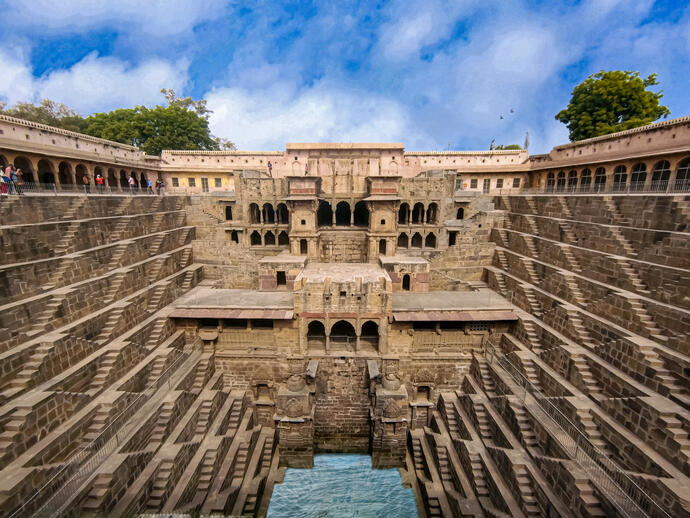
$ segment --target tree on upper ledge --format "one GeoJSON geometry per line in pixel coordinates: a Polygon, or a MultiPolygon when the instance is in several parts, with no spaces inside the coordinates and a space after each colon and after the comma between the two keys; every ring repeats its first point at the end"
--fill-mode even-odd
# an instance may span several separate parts
{"type": "Polygon", "coordinates": [[[668,107],[658,104],[663,95],[661,91],[657,93],[646,90],[650,86],[657,85],[656,74],[651,74],[645,78],[641,78],[639,72],[625,71],[602,71],[592,75],[574,88],[568,107],[554,117],[568,126],[570,141],[581,140],[646,125],[662,117],[666,118],[670,113],[668,107]]]}

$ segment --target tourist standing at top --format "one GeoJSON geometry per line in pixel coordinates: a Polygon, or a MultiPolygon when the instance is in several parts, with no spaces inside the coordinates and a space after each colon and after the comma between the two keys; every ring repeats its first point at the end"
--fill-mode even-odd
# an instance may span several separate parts
{"type": "Polygon", "coordinates": [[[151,194],[152,195],[154,194],[153,189],[153,183],[151,179],[147,179],[147,194],[151,194]]]}
{"type": "Polygon", "coordinates": [[[272,164],[270,160],[269,160],[267,164],[268,172],[269,172],[269,176],[272,176],[272,164]]]}
{"type": "Polygon", "coordinates": [[[23,173],[21,169],[17,169],[16,172],[16,177],[15,186],[19,195],[23,194],[22,189],[23,191],[23,173]]]}
{"type": "Polygon", "coordinates": [[[90,179],[86,172],[82,175],[82,180],[86,194],[90,194],[90,179]]]}
{"type": "Polygon", "coordinates": [[[130,188],[130,192],[133,196],[134,194],[136,182],[132,174],[131,173],[128,179],[128,183],[130,188]]]}
{"type": "Polygon", "coordinates": [[[104,179],[100,173],[98,173],[95,180],[97,187],[97,189],[99,194],[103,194],[104,179]]]}

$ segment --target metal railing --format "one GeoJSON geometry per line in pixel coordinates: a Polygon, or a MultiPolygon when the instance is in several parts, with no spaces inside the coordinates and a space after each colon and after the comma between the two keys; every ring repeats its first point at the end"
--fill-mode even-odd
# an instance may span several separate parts
{"type": "Polygon", "coordinates": [[[496,349],[491,343],[487,342],[487,359],[489,363],[495,362],[505,370],[524,391],[523,397],[531,396],[539,407],[560,428],[553,435],[570,457],[578,463],[588,475],[593,483],[624,516],[634,517],[671,518],[670,514],[656,503],[653,498],[623,471],[618,465],[591,443],[579,428],[538,389],[534,386],[510,360],[496,349]]]}
{"type": "Polygon", "coordinates": [[[125,428],[126,423],[133,417],[161,386],[170,381],[171,377],[183,363],[194,356],[200,355],[200,350],[194,355],[182,352],[162,374],[159,378],[142,392],[119,414],[111,420],[107,427],[91,442],[82,448],[69,459],[68,463],[49,479],[41,488],[24,500],[23,505],[11,514],[9,518],[23,518],[27,516],[42,517],[57,517],[63,512],[63,508],[76,493],[81,486],[96,470],[119,446],[126,438],[128,432],[125,428]]]}
{"type": "Polygon", "coordinates": [[[98,196],[99,195],[121,195],[144,196],[160,196],[165,195],[165,188],[156,189],[154,185],[150,190],[146,187],[126,187],[102,185],[64,184],[59,186],[53,183],[39,183],[27,182],[20,184],[3,182],[0,186],[0,195],[5,196],[30,195],[73,195],[77,194],[98,196]]]}
{"type": "Polygon", "coordinates": [[[676,179],[678,180],[671,180],[653,181],[649,183],[643,182],[631,182],[625,183],[608,181],[604,184],[598,183],[591,183],[584,185],[561,185],[555,184],[537,188],[501,189],[492,189],[490,194],[507,195],[554,194],[559,195],[596,194],[637,194],[642,193],[669,194],[686,193],[690,192],[690,180],[676,179]]]}

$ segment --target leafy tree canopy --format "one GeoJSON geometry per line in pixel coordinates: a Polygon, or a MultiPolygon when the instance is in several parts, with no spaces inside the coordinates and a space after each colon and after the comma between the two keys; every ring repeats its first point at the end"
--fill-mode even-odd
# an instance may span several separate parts
{"type": "Polygon", "coordinates": [[[518,144],[511,144],[509,145],[501,145],[495,146],[494,150],[519,150],[523,147],[518,144]]]}
{"type": "Polygon", "coordinates": [[[206,105],[206,100],[194,100],[190,97],[183,98],[177,97],[173,89],[161,89],[168,103],[168,106],[121,108],[105,113],[96,113],[84,118],[75,111],[63,104],[46,99],[38,106],[25,102],[18,103],[11,108],[5,109],[4,103],[0,103],[0,113],[11,116],[135,146],[148,154],[160,155],[162,149],[203,150],[236,149],[234,144],[229,140],[211,135],[208,125],[208,117],[211,112],[206,105]]]}
{"type": "Polygon", "coordinates": [[[663,91],[657,93],[646,90],[651,86],[657,85],[656,73],[642,79],[639,72],[627,71],[602,71],[592,75],[574,88],[568,107],[554,117],[568,126],[570,141],[575,141],[625,130],[645,125],[670,114],[668,107],[659,104],[663,91]]]}
{"type": "Polygon", "coordinates": [[[67,130],[79,132],[84,132],[87,125],[83,118],[77,112],[63,104],[44,98],[38,106],[28,102],[18,102],[13,107],[5,109],[5,103],[0,103],[0,114],[47,125],[67,130]]]}

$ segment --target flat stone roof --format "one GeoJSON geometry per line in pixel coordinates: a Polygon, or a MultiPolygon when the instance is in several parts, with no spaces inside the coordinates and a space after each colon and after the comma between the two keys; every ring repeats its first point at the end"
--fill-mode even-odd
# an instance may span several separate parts
{"type": "Polygon", "coordinates": [[[484,321],[513,320],[517,319],[511,303],[501,296],[489,289],[480,289],[476,291],[438,291],[414,293],[398,292],[392,294],[393,318],[397,321],[484,321]]]}
{"type": "Polygon", "coordinates": [[[293,318],[293,292],[261,292],[252,290],[218,289],[203,287],[197,287],[176,302],[175,308],[170,314],[170,318],[211,319],[261,319],[284,320],[293,318]]]}
{"type": "Polygon", "coordinates": [[[303,256],[286,254],[280,254],[273,256],[267,256],[262,258],[257,262],[260,264],[280,264],[291,263],[300,264],[304,265],[307,260],[307,256],[303,256]]]}
{"type": "Polygon", "coordinates": [[[264,291],[233,289],[219,289],[203,287],[197,287],[181,298],[175,304],[175,308],[218,308],[257,309],[293,309],[293,292],[283,291],[272,292],[264,291]]]}
{"type": "Polygon", "coordinates": [[[379,265],[364,263],[309,263],[301,273],[297,276],[296,281],[301,280],[308,283],[323,283],[328,277],[333,282],[354,282],[356,278],[361,278],[363,282],[377,282],[382,279],[390,281],[388,274],[379,265]]]}
{"type": "Polygon", "coordinates": [[[403,263],[408,264],[428,264],[428,261],[422,257],[402,255],[394,255],[392,256],[380,256],[379,259],[382,264],[399,264],[403,263]]]}

